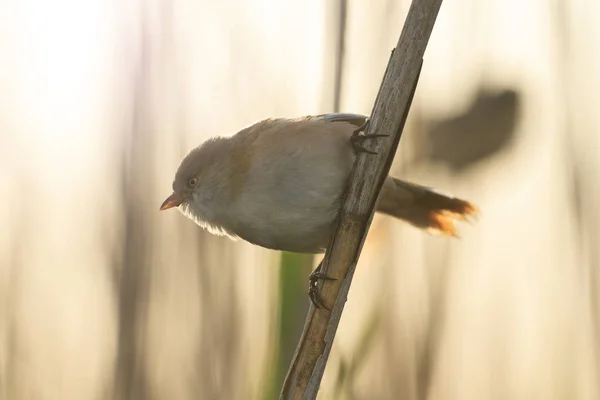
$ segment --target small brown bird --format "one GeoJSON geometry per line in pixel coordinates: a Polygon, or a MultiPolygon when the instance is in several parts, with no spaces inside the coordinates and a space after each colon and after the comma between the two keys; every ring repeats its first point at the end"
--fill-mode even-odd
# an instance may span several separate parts
{"type": "MultiPolygon", "coordinates": [[[[175,175],[172,194],[161,204],[160,211],[178,206],[185,215],[213,233],[238,237],[257,245],[272,249],[304,253],[324,253],[333,233],[343,194],[355,160],[357,150],[363,149],[355,138],[366,122],[367,116],[352,114],[327,114],[293,119],[281,118],[263,120],[243,129],[231,137],[218,137],[210,139],[191,151],[182,161],[175,175]]],[[[470,202],[442,194],[428,188],[387,176],[378,199],[377,211],[395,217],[427,231],[452,236],[457,234],[453,221],[477,214],[477,208],[470,202]]]]}

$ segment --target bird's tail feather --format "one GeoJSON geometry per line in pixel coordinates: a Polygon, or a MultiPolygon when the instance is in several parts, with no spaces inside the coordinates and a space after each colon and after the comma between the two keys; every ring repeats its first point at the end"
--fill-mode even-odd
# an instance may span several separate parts
{"type": "Polygon", "coordinates": [[[457,230],[454,224],[455,220],[467,220],[478,215],[478,210],[475,205],[467,201],[437,192],[429,188],[400,180],[389,176],[385,182],[380,195],[377,207],[377,211],[396,217],[430,233],[451,236],[458,236],[457,230]]]}

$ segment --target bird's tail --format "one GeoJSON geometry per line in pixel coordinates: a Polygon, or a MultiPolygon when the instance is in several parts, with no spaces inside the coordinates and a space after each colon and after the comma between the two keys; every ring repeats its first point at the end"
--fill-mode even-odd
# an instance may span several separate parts
{"type": "Polygon", "coordinates": [[[429,188],[400,180],[392,177],[387,177],[378,200],[377,211],[396,217],[431,233],[452,236],[458,236],[454,221],[459,220],[466,220],[477,215],[478,211],[477,207],[470,202],[439,193],[429,188]]]}

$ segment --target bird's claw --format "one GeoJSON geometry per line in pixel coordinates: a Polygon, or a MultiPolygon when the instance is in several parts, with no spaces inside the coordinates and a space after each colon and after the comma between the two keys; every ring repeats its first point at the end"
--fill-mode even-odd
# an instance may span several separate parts
{"type": "Polygon", "coordinates": [[[320,272],[322,264],[318,264],[320,265],[310,274],[309,279],[309,296],[311,301],[316,308],[322,308],[328,311],[332,311],[324,305],[322,300],[319,294],[319,289],[318,284],[319,280],[337,280],[337,279],[320,272]]]}
{"type": "Polygon", "coordinates": [[[362,135],[354,135],[350,138],[353,149],[357,152],[362,152],[370,154],[377,154],[377,152],[366,149],[363,144],[366,140],[379,138],[383,137],[387,137],[390,135],[380,134],[370,134],[366,135],[364,134],[362,135]]]}
{"type": "Polygon", "coordinates": [[[315,286],[311,286],[309,289],[309,296],[312,303],[316,308],[322,308],[328,311],[332,311],[329,308],[324,305],[320,297],[318,292],[318,288],[315,286]]]}
{"type": "Polygon", "coordinates": [[[380,134],[366,134],[368,128],[370,123],[370,119],[367,119],[361,126],[354,130],[350,139],[353,148],[357,153],[362,152],[370,154],[377,154],[377,152],[369,150],[365,148],[364,143],[366,140],[384,137],[388,137],[390,135],[380,134]],[[362,132],[366,132],[362,136],[360,133],[362,132]]]}
{"type": "Polygon", "coordinates": [[[366,132],[367,129],[370,123],[370,119],[368,117],[363,124],[353,131],[352,137],[353,136],[357,136],[362,132],[366,132]]]}

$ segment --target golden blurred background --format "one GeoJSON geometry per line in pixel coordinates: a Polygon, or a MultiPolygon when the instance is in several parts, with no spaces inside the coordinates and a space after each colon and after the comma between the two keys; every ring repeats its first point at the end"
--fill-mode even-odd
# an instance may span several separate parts
{"type": "MultiPolygon", "coordinates": [[[[276,399],[308,308],[307,275],[319,259],[270,251],[208,234],[177,212],[159,212],[181,157],[209,136],[231,133],[265,116],[293,116],[339,111],[369,114],[391,50],[399,37],[409,0],[217,0],[2,0],[0,10],[0,400],[276,399]]],[[[320,392],[320,399],[600,399],[600,230],[600,111],[600,3],[596,0],[459,0],[444,2],[426,53],[423,72],[394,168],[394,174],[474,201],[483,210],[477,224],[461,226],[461,240],[431,237],[397,221],[376,217],[365,246],[320,392]]]]}

